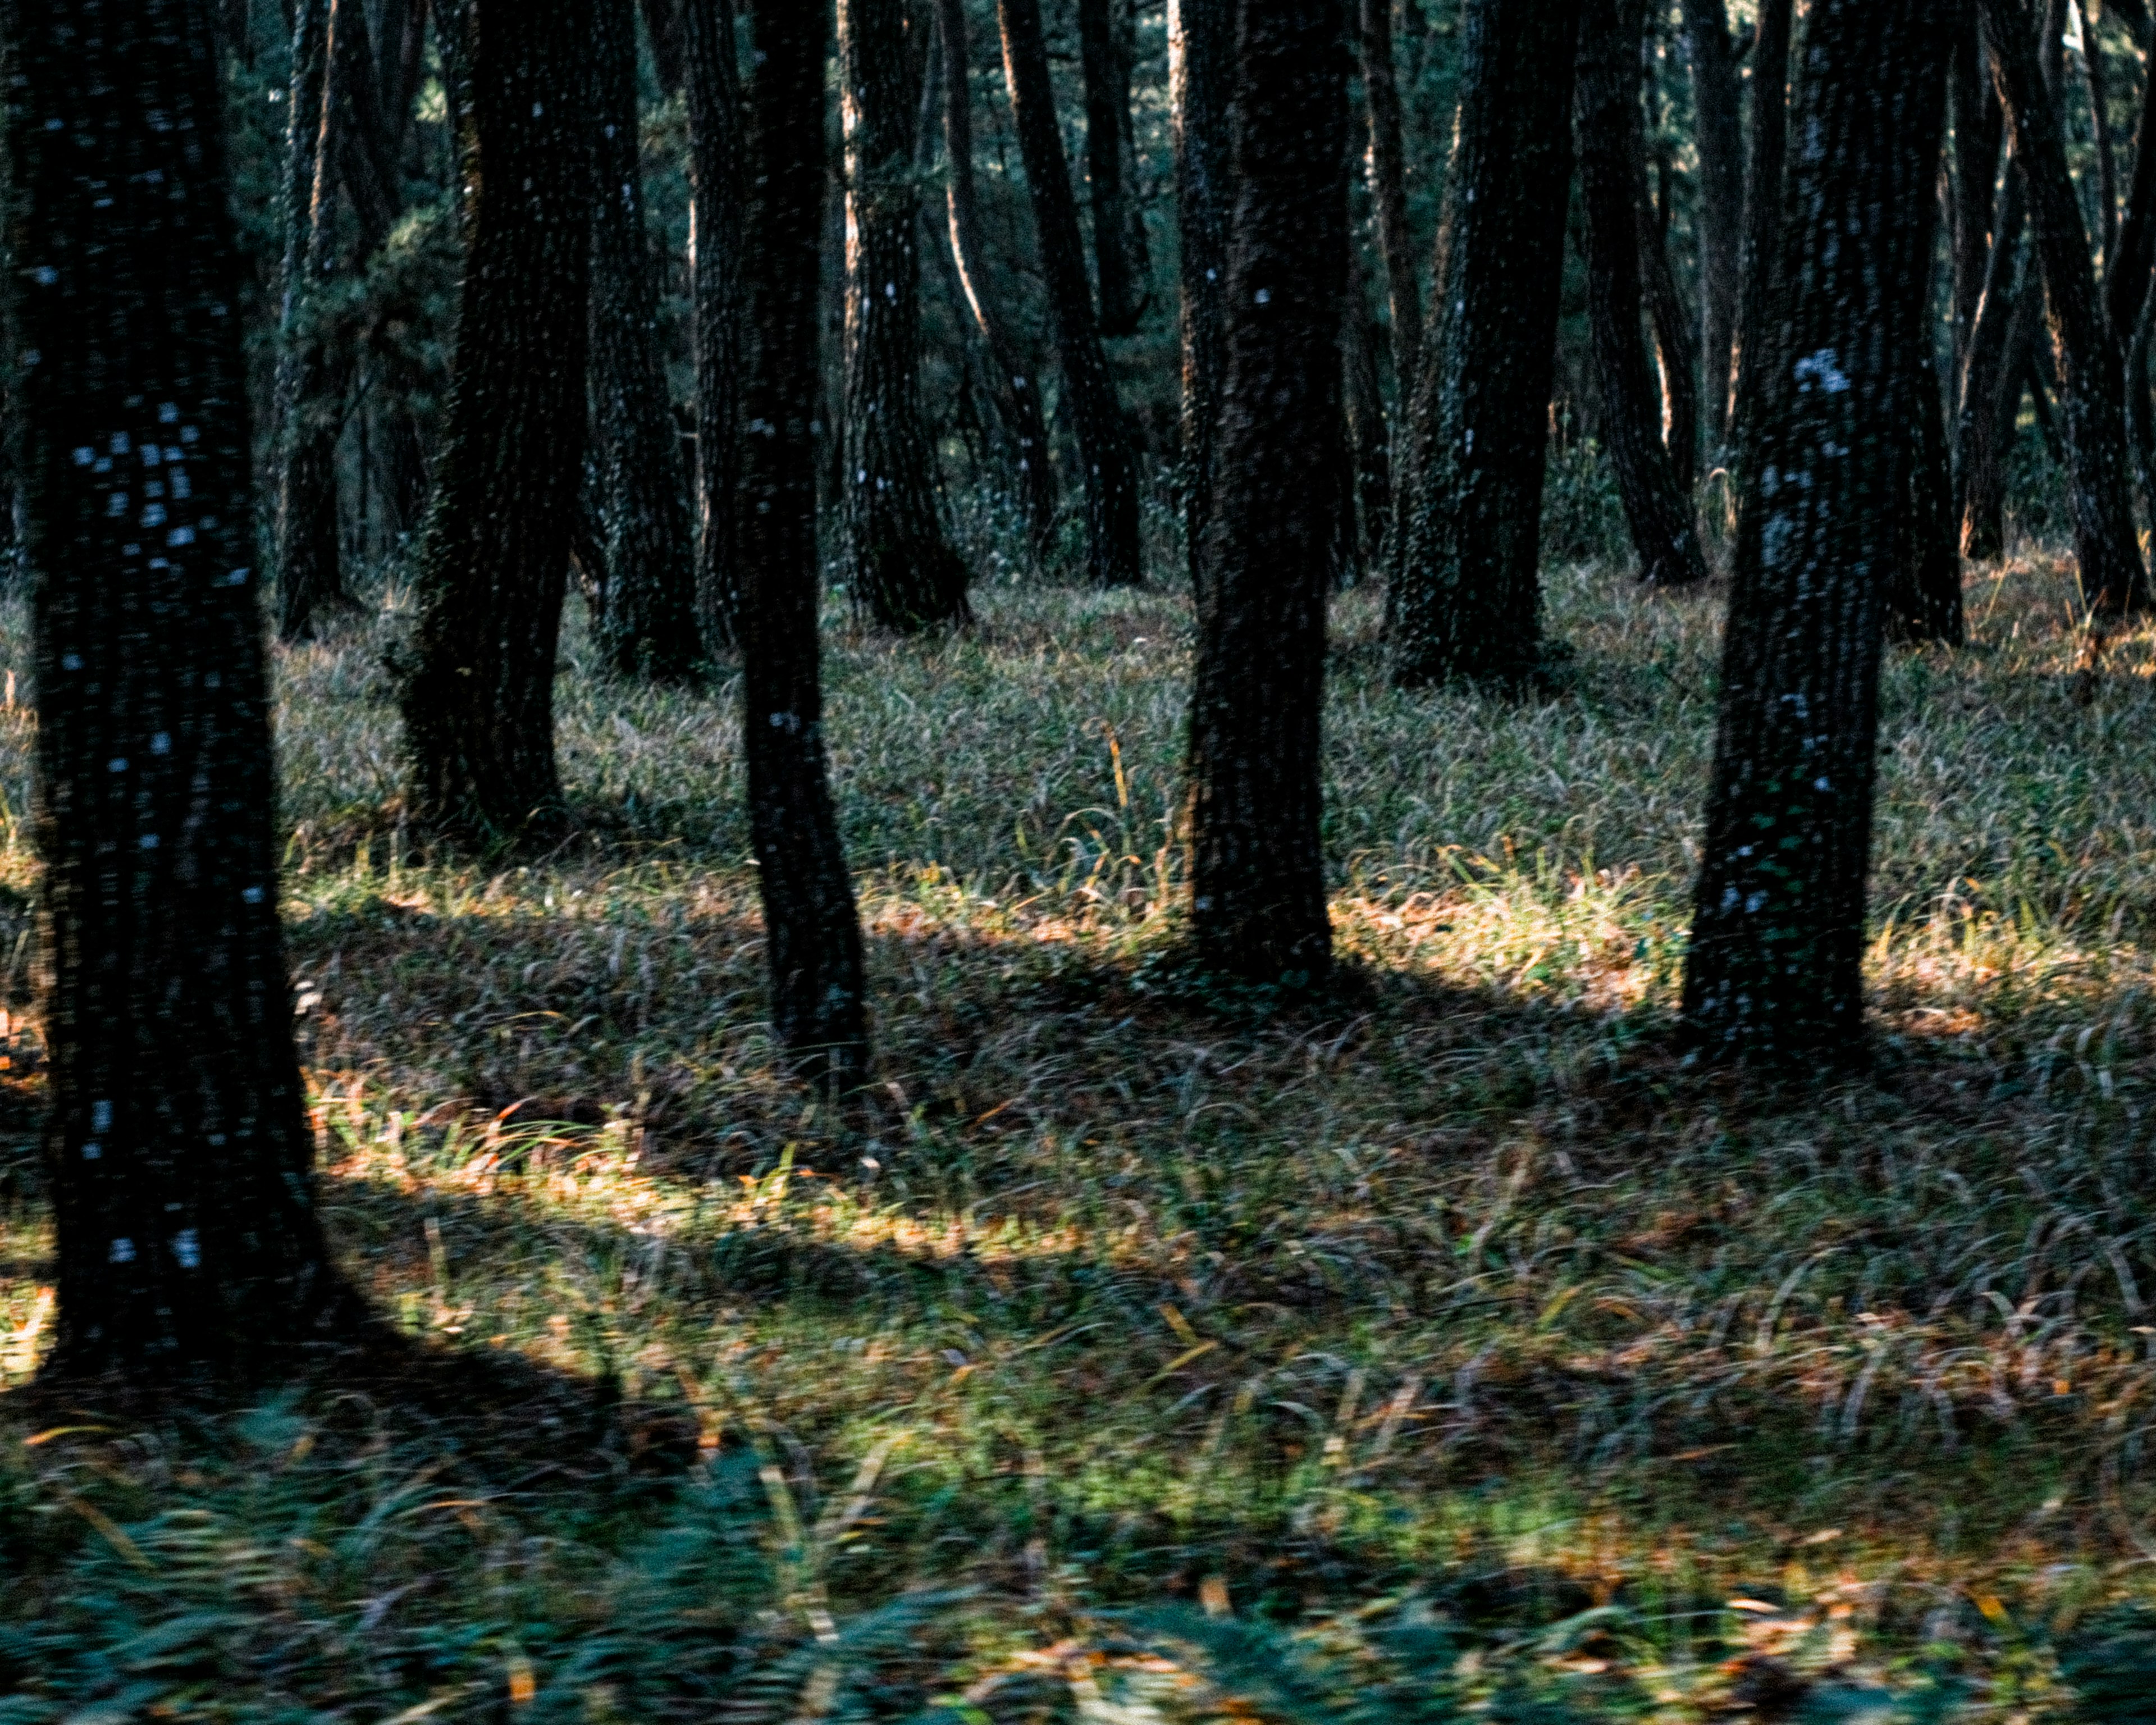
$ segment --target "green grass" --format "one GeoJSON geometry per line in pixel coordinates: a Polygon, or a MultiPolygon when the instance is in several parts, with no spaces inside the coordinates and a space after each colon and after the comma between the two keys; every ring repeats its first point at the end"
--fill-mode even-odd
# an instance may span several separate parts
{"type": "MultiPolygon", "coordinates": [[[[1668,1038],[1712,729],[1718,601],[1649,598],[1591,566],[1551,571],[1552,630],[1576,649],[1567,687],[1527,701],[1389,690],[1367,597],[1340,602],[1327,746],[1335,931],[1356,981],[1317,1006],[1209,994],[1176,963],[1178,768],[1189,610],[1171,596],[998,589],[969,636],[896,645],[827,617],[834,770],[869,934],[878,1066],[858,1112],[815,1107],[773,1070],[731,685],[681,693],[606,681],[572,637],[560,699],[563,771],[587,834],[544,860],[436,855],[399,820],[386,619],[281,663],[288,914],[331,1221],[360,1284],[441,1357],[416,1385],[318,1383],[243,1414],[151,1424],[0,1404],[0,1719],[598,1719],[875,1717],[1713,1718],[1734,1710],[2045,1718],[2148,1653],[2129,1611],[2150,1589],[2156,1259],[2145,1115],[2156,1095],[2156,637],[2136,633],[2085,667],[2063,572],[2042,557],[1972,580],[1969,650],[1896,655],[1887,674],[1871,968],[1881,1062],[1871,1078],[1779,1090],[1686,1066],[1668,1038]]],[[[25,1149],[0,1174],[0,1374],[20,1384],[37,1360],[47,1239],[25,1149]]],[[[28,716],[0,710],[0,886],[27,892],[28,716]]],[[[18,1014],[34,954],[14,899],[0,927],[18,1014]]],[[[34,1034],[13,1040],[13,1131],[33,1126],[34,1034]]],[[[0,664],[27,662],[20,608],[0,619],[0,664]]]]}

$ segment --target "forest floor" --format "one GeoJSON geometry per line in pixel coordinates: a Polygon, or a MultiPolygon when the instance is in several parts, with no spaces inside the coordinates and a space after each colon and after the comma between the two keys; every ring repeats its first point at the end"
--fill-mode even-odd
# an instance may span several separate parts
{"type": "MultiPolygon", "coordinates": [[[[233,1414],[146,1425],[85,1409],[55,1434],[0,1399],[0,1718],[655,1719],[875,1717],[1374,1718],[2061,1717],[2113,1673],[2126,1720],[2156,1682],[2156,1209],[2147,1117],[2156,1086],[2156,640],[2143,630],[2087,659],[2060,565],[2028,559],[1971,576],[1969,649],[1893,654],[1886,675],[1872,954],[1876,1071],[1783,1091],[1686,1065],[1669,1037],[1712,730],[1719,598],[1650,597],[1593,567],[1551,572],[1551,632],[1573,649],[1556,690],[1525,700],[1389,691],[1367,598],[1339,602],[1327,742],[1340,988],[1315,1004],[1209,992],[1176,963],[1176,803],[1190,612],[1168,593],[992,591],[970,634],[896,644],[829,614],[829,735],[869,939],[878,1055],[872,1094],[850,1113],[811,1106],[773,1070],[731,682],[684,692],[608,681],[572,639],[560,702],[564,773],[586,834],[542,859],[434,855],[401,824],[382,619],[281,660],[288,916],[331,1223],[376,1305],[441,1353],[433,1390],[324,1384],[233,1414]]],[[[18,1024],[0,1218],[0,1383],[28,1379],[50,1303],[33,1156],[35,1035],[18,1024]]],[[[0,712],[1,880],[28,891],[28,714],[0,712]]],[[[1,930],[22,1004],[32,942],[20,896],[1,930]]],[[[0,655],[28,675],[24,613],[0,616],[0,655]]]]}

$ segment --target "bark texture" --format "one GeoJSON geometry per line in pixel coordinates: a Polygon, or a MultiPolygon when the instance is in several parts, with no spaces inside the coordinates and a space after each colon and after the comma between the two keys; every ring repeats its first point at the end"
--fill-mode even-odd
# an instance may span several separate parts
{"type": "Polygon", "coordinates": [[[1904,356],[1926,330],[1930,222],[1944,110],[1948,0],[1812,0],[1797,131],[1808,141],[1793,162],[1784,352],[1794,357],[1774,403],[1784,423],[1766,484],[1759,566],[1737,571],[1726,639],[1715,761],[1682,999],[1687,1029],[1709,1056],[1793,1064],[1851,1054],[1862,1041],[1861,960],[1875,772],[1883,599],[1909,479],[1912,367],[1904,356]]]}
{"type": "Polygon", "coordinates": [[[1095,584],[1108,587],[1142,583],[1137,459],[1093,316],[1081,234],[1059,123],[1041,23],[1040,0],[997,0],[1005,75],[1034,218],[1050,318],[1081,470],[1089,574],[1095,584]]]}
{"type": "Polygon", "coordinates": [[[515,834],[560,814],[552,705],[559,622],[583,468],[593,179],[586,69],[592,34],[590,0],[529,7],[516,0],[474,0],[466,24],[473,189],[456,362],[436,491],[414,575],[417,623],[399,677],[413,812],[424,822],[469,834],[515,834]]]}
{"type": "Polygon", "coordinates": [[[968,620],[968,572],[948,538],[938,511],[940,485],[920,387],[921,321],[918,177],[916,163],[919,69],[910,50],[904,0],[839,0],[839,11],[846,174],[845,490],[850,583],[856,605],[881,627],[909,633],[968,620]]]}
{"type": "Polygon", "coordinates": [[[1394,367],[1403,418],[1414,396],[1415,374],[1424,336],[1419,287],[1409,223],[1404,126],[1396,73],[1391,0],[1359,0],[1360,70],[1369,125],[1369,182],[1391,325],[1394,367]]]}
{"type": "Polygon", "coordinates": [[[56,1238],[59,1327],[49,1378],[121,1374],[139,1382],[255,1366],[282,1347],[336,1333],[358,1314],[331,1261],[318,1222],[280,915],[275,783],[260,610],[250,569],[254,531],[240,280],[222,143],[226,121],[206,8],[196,0],[8,0],[0,18],[17,83],[8,109],[13,354],[19,356],[22,451],[38,680],[35,757],[50,1106],[44,1141],[56,1238]]]}
{"type": "Polygon", "coordinates": [[[1699,167],[1700,348],[1704,434],[1710,452],[1721,449],[1727,429],[1732,357],[1739,292],[1744,214],[1746,165],[1741,115],[1741,79],[1722,0],[1684,0],[1684,41],[1692,86],[1699,167]]]}
{"type": "Polygon", "coordinates": [[[722,655],[738,644],[741,581],[737,559],[737,497],[740,465],[740,276],[743,239],[743,130],[733,0],[682,0],[680,28],[691,180],[693,341],[696,376],[695,507],[697,531],[695,573],[696,607],[699,631],[707,653],[722,655]]]}
{"type": "Polygon", "coordinates": [[[1075,0],[1086,116],[1086,170],[1090,188],[1101,332],[1108,336],[1128,336],[1137,329],[1143,308],[1142,271],[1132,243],[1132,221],[1123,171],[1131,143],[1131,68],[1115,18],[1115,0],[1075,0]]]}
{"type": "Polygon", "coordinates": [[[855,1087],[864,1072],[866,1049],[863,952],[856,906],[830,793],[822,714],[816,529],[820,266],[827,164],[824,90],[829,30],[823,9],[792,0],[752,0],[749,10],[757,58],[748,90],[752,187],[747,231],[747,326],[752,343],[746,389],[740,536],[744,747],[752,841],[764,912],[775,1037],[810,1081],[839,1091],[855,1087]]]}
{"type": "Polygon", "coordinates": [[[1232,168],[1228,123],[1235,44],[1233,0],[1168,0],[1170,90],[1179,241],[1179,328],[1181,356],[1180,487],[1193,591],[1204,592],[1206,534],[1212,514],[1214,454],[1224,372],[1224,317],[1232,168]]]}
{"type": "Polygon", "coordinates": [[[1644,583],[1676,587],[1703,581],[1707,573],[1689,501],[1661,435],[1661,413],[1641,334],[1643,298],[1640,215],[1647,205],[1642,127],[1637,91],[1639,52],[1646,9],[1641,0],[1584,0],[1575,96],[1581,193],[1587,218],[1589,305],[1593,356],[1603,405],[1604,433],[1644,583]]]}
{"type": "Polygon", "coordinates": [[[1409,435],[1404,550],[1394,609],[1393,677],[1407,687],[1460,675],[1504,682],[1533,674],[1540,658],[1537,547],[1571,157],[1572,75],[1578,23],[1578,0],[1466,0],[1460,29],[1460,106],[1435,264],[1432,311],[1409,435]]]}
{"type": "Polygon", "coordinates": [[[1236,66],[1240,116],[1235,159],[1237,185],[1228,293],[1226,388],[1217,452],[1217,496],[1200,604],[1190,724],[1192,932],[1199,957],[1209,968],[1254,982],[1306,983],[1330,969],[1331,949],[1321,835],[1320,738],[1332,515],[1323,486],[1312,485],[1300,440],[1306,427],[1337,422],[1341,411],[1340,315],[1349,280],[1346,209],[1348,119],[1342,0],[1243,0],[1236,66]]]}

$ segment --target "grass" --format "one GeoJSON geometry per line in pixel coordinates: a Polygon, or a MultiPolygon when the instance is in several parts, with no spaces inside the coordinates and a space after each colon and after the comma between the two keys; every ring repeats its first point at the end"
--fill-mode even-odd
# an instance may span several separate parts
{"type": "MultiPolygon", "coordinates": [[[[971,635],[898,646],[827,618],[834,769],[869,934],[879,1061],[870,1100],[845,1117],[811,1105],[773,1070],[731,685],[683,693],[608,681],[572,637],[560,699],[563,771],[588,833],[548,858],[498,865],[432,853],[400,824],[383,619],[281,662],[287,909],[331,1222],[361,1284],[434,1353],[419,1383],[336,1382],[161,1425],[0,1409],[0,1720],[815,1718],[1388,1718],[2138,1717],[2150,1649],[2156,1250],[2144,1117],[2156,1095],[2156,635],[2137,632],[2085,664],[2064,570],[2036,553],[1972,579],[1968,651],[1895,655],[1887,675],[1871,970],[1881,1062],[1869,1079],[1776,1091],[1684,1065],[1668,1040],[1711,737],[1718,601],[1647,597],[1593,565],[1549,572],[1553,631],[1576,649],[1567,688],[1527,701],[1389,690],[1368,597],[1341,600],[1327,738],[1335,933],[1361,982],[1316,1007],[1207,995],[1176,965],[1178,747],[1190,615],[1173,596],[999,588],[971,635]]],[[[38,1358],[47,1236],[25,1147],[0,1172],[0,1375],[20,1384],[38,1358]]],[[[27,893],[28,716],[0,709],[0,886],[27,893]]],[[[35,1036],[12,1042],[12,1130],[33,1126],[35,1036]]],[[[33,944],[15,899],[0,928],[19,1014],[33,944]]],[[[0,618],[0,665],[27,665],[20,608],[0,618]]]]}

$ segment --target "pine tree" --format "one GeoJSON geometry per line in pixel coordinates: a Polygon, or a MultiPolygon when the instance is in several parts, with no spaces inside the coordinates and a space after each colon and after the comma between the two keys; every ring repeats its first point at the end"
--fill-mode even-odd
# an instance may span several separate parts
{"type": "Polygon", "coordinates": [[[1179,326],[1181,364],[1180,490],[1193,590],[1203,593],[1204,546],[1212,512],[1214,448],[1219,423],[1224,367],[1224,320],[1231,172],[1228,118],[1235,47],[1233,0],[1168,0],[1170,86],[1179,244],[1179,326]]]}
{"type": "Polygon", "coordinates": [[[740,466],[740,270],[744,210],[743,159],[745,154],[734,0],[682,0],[680,26],[692,187],[691,301],[696,383],[696,600],[699,631],[707,653],[723,654],[738,644],[741,577],[737,567],[737,498],[740,466]]]}

